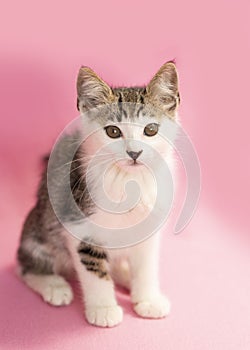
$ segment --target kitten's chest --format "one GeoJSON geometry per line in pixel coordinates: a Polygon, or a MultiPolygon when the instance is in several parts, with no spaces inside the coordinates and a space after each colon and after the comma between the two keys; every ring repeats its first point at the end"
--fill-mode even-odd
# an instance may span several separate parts
{"type": "Polygon", "coordinates": [[[104,208],[97,208],[96,213],[92,216],[92,220],[98,225],[102,227],[111,228],[127,228],[134,225],[138,224],[143,220],[147,218],[150,213],[152,209],[151,202],[149,197],[141,199],[133,206],[127,210],[120,210],[118,205],[116,209],[109,211],[111,210],[104,210],[104,208]],[[144,202],[147,201],[147,203],[144,202]]]}
{"type": "Polygon", "coordinates": [[[106,176],[102,182],[102,186],[96,189],[95,195],[97,206],[96,214],[94,215],[96,223],[105,227],[112,228],[123,228],[135,225],[140,222],[148,216],[154,206],[157,193],[157,188],[153,177],[146,173],[136,176],[129,174],[120,174],[117,176],[106,176]]]}
{"type": "Polygon", "coordinates": [[[129,173],[110,173],[105,176],[102,184],[105,194],[112,202],[117,203],[117,208],[122,207],[124,202],[128,203],[130,205],[129,209],[132,209],[136,203],[140,204],[139,207],[152,207],[155,201],[157,192],[157,188],[154,176],[145,168],[142,172],[133,174],[129,173]]]}

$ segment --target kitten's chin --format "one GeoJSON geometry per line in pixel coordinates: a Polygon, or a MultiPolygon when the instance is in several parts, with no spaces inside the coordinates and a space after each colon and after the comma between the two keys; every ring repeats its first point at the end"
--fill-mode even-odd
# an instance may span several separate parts
{"type": "Polygon", "coordinates": [[[121,160],[117,160],[115,164],[118,168],[127,172],[135,172],[143,170],[145,167],[144,163],[143,163],[139,161],[134,161],[131,159],[123,159],[121,160]]]}

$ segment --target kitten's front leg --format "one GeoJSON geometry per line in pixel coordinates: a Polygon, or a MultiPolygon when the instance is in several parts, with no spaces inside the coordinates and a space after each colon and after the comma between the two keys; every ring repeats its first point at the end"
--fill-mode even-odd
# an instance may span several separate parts
{"type": "Polygon", "coordinates": [[[107,253],[103,250],[97,247],[83,243],[79,243],[79,240],[78,243],[74,242],[74,245],[70,248],[74,261],[75,266],[84,296],[85,314],[87,321],[91,324],[103,327],[112,327],[120,323],[123,317],[123,312],[121,308],[117,303],[114,292],[114,284],[109,274],[107,264],[108,266],[108,261],[107,253]]]}
{"type": "Polygon", "coordinates": [[[159,286],[158,274],[159,240],[159,234],[155,234],[147,240],[131,248],[130,262],[132,279],[131,284],[131,297],[134,307],[135,312],[142,317],[149,318],[161,318],[166,316],[170,310],[170,304],[167,298],[161,294],[159,286]]]}

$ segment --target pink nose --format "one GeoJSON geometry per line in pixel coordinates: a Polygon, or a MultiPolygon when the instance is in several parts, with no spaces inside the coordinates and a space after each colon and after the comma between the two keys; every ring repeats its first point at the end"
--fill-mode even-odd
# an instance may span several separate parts
{"type": "Polygon", "coordinates": [[[137,152],[131,151],[126,151],[129,156],[134,160],[135,160],[140,156],[143,151],[144,150],[141,150],[137,152]]]}

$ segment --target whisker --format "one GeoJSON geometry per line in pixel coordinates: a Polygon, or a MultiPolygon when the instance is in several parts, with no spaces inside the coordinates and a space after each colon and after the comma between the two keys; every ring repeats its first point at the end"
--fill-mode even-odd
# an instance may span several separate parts
{"type": "Polygon", "coordinates": [[[84,176],[83,174],[82,176],[80,176],[78,180],[76,182],[71,190],[71,193],[73,193],[75,188],[76,188],[76,185],[79,184],[79,181],[82,181],[84,176]]]}
{"type": "Polygon", "coordinates": [[[83,157],[70,161],[61,165],[57,168],[55,169],[58,170],[62,168],[62,167],[66,166],[75,162],[91,159],[99,157],[101,157],[109,155],[108,153],[104,154],[99,154],[95,155],[87,156],[84,155],[83,157]]]}
{"type": "MultiPolygon", "coordinates": [[[[92,171],[95,167],[102,165],[103,165],[111,160],[109,159],[107,160],[102,161],[104,162],[100,162],[91,168],[92,171]]],[[[92,182],[91,187],[93,184],[93,182],[96,187],[97,185],[102,178],[101,176],[98,176],[97,182],[94,182],[92,178],[92,182]]],[[[80,198],[80,202],[81,202],[84,195],[88,189],[88,187],[87,185],[85,189],[84,189],[80,198]]],[[[87,168],[86,171],[83,173],[81,181],[78,186],[78,189],[81,184],[83,180],[87,173],[87,168]]]]}
{"type": "MultiPolygon", "coordinates": [[[[70,170],[70,172],[65,175],[64,178],[69,175],[70,175],[75,171],[81,168],[85,168],[86,166],[87,165],[83,163],[82,162],[79,166],[75,167],[74,168],[70,170]]],[[[100,162],[99,160],[97,165],[101,163],[100,162]]],[[[111,156],[109,155],[104,156],[107,157],[107,156],[109,157],[111,156]]],[[[95,159],[95,157],[92,158],[95,159]]],[[[108,158],[110,159],[112,158],[108,158]]]]}

